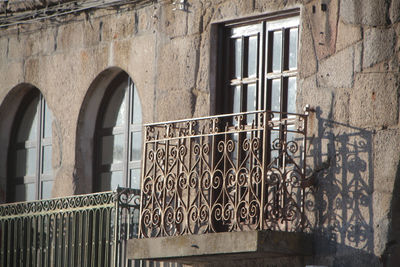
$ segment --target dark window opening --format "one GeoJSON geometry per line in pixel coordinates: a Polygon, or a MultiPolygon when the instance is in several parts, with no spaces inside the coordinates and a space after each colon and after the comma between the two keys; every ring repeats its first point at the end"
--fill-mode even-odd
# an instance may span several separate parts
{"type": "Polygon", "coordinates": [[[25,96],[21,103],[14,122],[9,155],[11,164],[9,171],[7,202],[23,201],[27,201],[50,198],[53,185],[52,154],[52,112],[48,107],[44,98],[38,89],[34,88],[25,96]]]}
{"type": "Polygon", "coordinates": [[[142,139],[142,114],[140,102],[136,87],[130,78],[126,73],[120,73],[110,84],[103,99],[96,124],[95,143],[95,164],[94,191],[104,191],[113,190],[118,186],[136,188],[140,188],[140,175],[141,161],[142,139]]]}

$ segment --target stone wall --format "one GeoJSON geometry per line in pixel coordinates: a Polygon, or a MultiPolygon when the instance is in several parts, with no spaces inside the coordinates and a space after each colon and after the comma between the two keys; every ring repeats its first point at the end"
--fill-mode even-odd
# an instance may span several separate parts
{"type": "MultiPolygon", "coordinates": [[[[398,175],[400,150],[399,105],[400,1],[372,0],[306,0],[254,1],[232,0],[189,0],[189,12],[173,10],[172,1],[164,0],[152,4],[122,7],[118,9],[102,9],[38,23],[19,25],[0,30],[0,158],[7,159],[9,133],[13,111],[11,103],[22,94],[24,84],[30,84],[40,89],[54,114],[53,131],[53,165],[56,177],[53,195],[58,196],[89,192],[91,179],[86,176],[88,166],[82,162],[83,152],[81,136],[88,134],[80,129],[85,122],[81,115],[87,99],[106,76],[120,70],[126,71],[132,78],[138,89],[142,104],[144,122],[151,122],[203,116],[213,112],[215,104],[215,46],[217,37],[213,27],[214,23],[300,7],[301,20],[297,106],[299,110],[307,103],[316,111],[310,114],[308,161],[312,168],[326,167],[319,175],[312,209],[316,219],[315,257],[304,262],[295,260],[299,266],[309,263],[331,266],[383,266],[392,262],[400,237],[400,201],[397,197],[400,187],[398,175]]],[[[0,184],[4,194],[7,160],[0,161],[0,184]]]]}

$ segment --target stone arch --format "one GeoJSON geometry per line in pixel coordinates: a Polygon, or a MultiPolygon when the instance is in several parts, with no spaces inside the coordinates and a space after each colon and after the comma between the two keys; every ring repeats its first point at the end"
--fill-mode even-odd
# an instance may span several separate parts
{"type": "Polygon", "coordinates": [[[2,159],[0,162],[0,203],[4,203],[6,201],[7,191],[7,179],[10,169],[9,154],[10,146],[12,139],[12,135],[14,127],[16,117],[21,107],[21,103],[25,100],[24,99],[27,95],[34,90],[37,90],[43,96],[43,92],[35,86],[29,83],[20,83],[11,89],[4,98],[0,105],[0,158],[2,159]]]}
{"type": "Polygon", "coordinates": [[[76,157],[75,167],[76,193],[89,193],[93,191],[94,173],[94,138],[99,111],[103,101],[103,99],[109,87],[116,77],[117,77],[123,73],[132,78],[132,76],[126,71],[118,67],[110,67],[98,74],[89,87],[82,104],[78,119],[76,134],[76,157]]]}

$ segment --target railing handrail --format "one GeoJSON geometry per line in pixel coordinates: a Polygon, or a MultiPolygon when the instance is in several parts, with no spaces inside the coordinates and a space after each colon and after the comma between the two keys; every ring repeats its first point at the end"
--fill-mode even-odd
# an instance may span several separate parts
{"type": "Polygon", "coordinates": [[[307,126],[309,107],[305,106],[304,114],[295,113],[266,111],[262,110],[146,124],[143,155],[141,204],[139,228],[139,237],[153,237],[188,234],[198,234],[222,231],[239,231],[245,229],[286,229],[286,231],[298,231],[309,227],[309,222],[305,215],[305,197],[308,191],[306,174],[307,126]]]}
{"type": "MultiPolygon", "coordinates": [[[[224,114],[207,116],[203,117],[199,117],[186,119],[182,119],[167,121],[149,123],[143,124],[143,127],[152,126],[163,126],[167,124],[179,123],[186,122],[203,120],[219,118],[232,117],[232,116],[245,115],[261,113],[279,114],[286,115],[291,115],[301,117],[306,117],[309,115],[307,114],[298,113],[284,112],[277,111],[261,110],[255,110],[257,111],[253,111],[234,113],[224,114]]],[[[290,117],[288,118],[282,118],[279,120],[283,121],[289,119],[290,119],[290,117]]]]}

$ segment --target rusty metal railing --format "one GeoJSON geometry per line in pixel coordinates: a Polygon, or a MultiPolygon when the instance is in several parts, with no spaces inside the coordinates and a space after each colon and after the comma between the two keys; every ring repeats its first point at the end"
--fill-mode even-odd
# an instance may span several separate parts
{"type": "Polygon", "coordinates": [[[0,205],[0,266],[38,266],[42,267],[53,266],[129,266],[125,256],[126,246],[126,240],[137,236],[139,209],[139,190],[119,188],[115,191],[44,200],[6,204],[0,205]]]}
{"type": "Polygon", "coordinates": [[[283,231],[301,231],[310,226],[305,209],[305,199],[310,190],[306,175],[306,140],[308,111],[303,114],[294,114],[266,111],[258,111],[235,114],[231,114],[145,125],[145,138],[143,160],[141,202],[139,229],[140,238],[219,232],[268,229],[283,231]]]}

